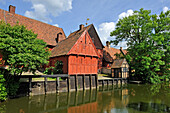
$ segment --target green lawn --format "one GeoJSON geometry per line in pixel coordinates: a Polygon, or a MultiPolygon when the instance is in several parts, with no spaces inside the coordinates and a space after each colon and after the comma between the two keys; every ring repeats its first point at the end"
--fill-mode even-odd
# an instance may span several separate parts
{"type": "MultiPolygon", "coordinates": [[[[32,81],[44,81],[44,78],[33,78],[32,81]]],[[[27,78],[22,78],[21,77],[20,82],[28,82],[30,80],[27,78]]],[[[56,78],[47,78],[47,81],[56,81],[56,78]]],[[[60,77],[59,80],[62,80],[60,77]]]]}
{"type": "Polygon", "coordinates": [[[108,77],[110,75],[104,74],[98,74],[98,77],[108,77]]]}

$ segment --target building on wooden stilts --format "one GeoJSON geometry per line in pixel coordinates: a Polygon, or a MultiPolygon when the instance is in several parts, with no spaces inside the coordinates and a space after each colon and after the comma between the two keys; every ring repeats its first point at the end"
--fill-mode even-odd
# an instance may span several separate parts
{"type": "Polygon", "coordinates": [[[54,66],[56,61],[58,60],[63,62],[63,72],[64,74],[68,74],[70,78],[69,79],[68,84],[71,89],[76,89],[74,90],[89,88],[97,86],[97,81],[98,57],[98,53],[92,40],[87,30],[80,30],[79,32],[69,36],[69,37],[62,41],[57,44],[58,45],[51,50],[52,54],[50,58],[50,62],[48,66],[54,66]]]}

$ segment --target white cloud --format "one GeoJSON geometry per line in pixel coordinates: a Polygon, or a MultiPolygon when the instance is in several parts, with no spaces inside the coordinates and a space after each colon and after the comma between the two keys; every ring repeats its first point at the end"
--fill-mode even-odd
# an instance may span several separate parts
{"type": "Polygon", "coordinates": [[[52,20],[50,19],[48,19],[50,15],[54,16],[55,17],[62,13],[62,12],[69,11],[72,9],[72,0],[25,0],[25,1],[29,2],[28,1],[32,3],[32,8],[33,10],[31,11],[27,11],[25,12],[25,16],[27,16],[31,18],[38,19],[48,22],[52,20]]]}
{"type": "Polygon", "coordinates": [[[99,25],[99,29],[97,29],[99,35],[101,40],[104,45],[107,43],[105,42],[109,40],[114,37],[110,37],[110,32],[112,32],[115,28],[115,23],[113,22],[106,22],[104,23],[103,23],[99,25]]]}
{"type": "Polygon", "coordinates": [[[52,21],[47,17],[46,17],[48,13],[44,5],[42,4],[33,4],[32,9],[34,9],[34,11],[27,11],[25,12],[25,16],[36,19],[39,19],[47,23],[48,21],[52,21]]]}
{"type": "Polygon", "coordinates": [[[163,10],[164,13],[168,11],[170,9],[168,7],[164,7],[163,10]]]}
{"type": "Polygon", "coordinates": [[[122,12],[124,13],[119,14],[119,19],[121,19],[125,17],[127,17],[133,14],[133,10],[132,9],[128,9],[130,10],[127,10],[127,12],[122,12]]]}
{"type": "MultiPolygon", "coordinates": [[[[97,30],[101,40],[104,45],[106,45],[106,41],[114,40],[115,39],[114,35],[112,38],[110,35],[110,31],[111,33],[114,29],[115,31],[116,23],[117,23],[119,19],[121,19],[125,17],[127,17],[133,14],[133,10],[129,9],[129,10],[126,11],[128,12],[121,12],[123,13],[119,14],[118,19],[116,22],[108,22],[102,23],[100,24],[98,29],[97,30]]],[[[118,48],[123,47],[123,49],[126,49],[127,47],[126,43],[128,42],[125,41],[123,41],[119,43],[115,48],[118,48]]],[[[112,44],[111,46],[113,46],[112,44]]]]}
{"type": "Polygon", "coordinates": [[[52,25],[58,27],[60,26],[57,24],[52,25]]]}

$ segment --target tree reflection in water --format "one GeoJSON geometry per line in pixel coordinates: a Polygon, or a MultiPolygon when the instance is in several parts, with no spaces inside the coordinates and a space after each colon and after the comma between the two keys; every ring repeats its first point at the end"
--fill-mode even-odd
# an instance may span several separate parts
{"type": "Polygon", "coordinates": [[[153,103],[148,103],[141,102],[137,103],[131,103],[127,105],[127,107],[132,108],[138,111],[149,112],[154,113],[158,112],[156,113],[169,113],[170,111],[170,107],[166,106],[168,105],[163,104],[153,103]]]}

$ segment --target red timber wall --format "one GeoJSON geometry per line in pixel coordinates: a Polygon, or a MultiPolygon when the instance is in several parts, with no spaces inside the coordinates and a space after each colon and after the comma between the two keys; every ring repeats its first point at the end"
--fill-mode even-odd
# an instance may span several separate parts
{"type": "Polygon", "coordinates": [[[57,60],[60,61],[64,62],[63,63],[63,73],[66,74],[68,73],[68,56],[57,56],[59,57],[50,58],[49,61],[49,65],[46,67],[53,66],[54,67],[57,60]]]}
{"type": "Polygon", "coordinates": [[[68,54],[71,54],[69,55],[68,64],[68,73],[69,75],[76,74],[97,74],[98,58],[97,50],[96,49],[88,33],[88,32],[85,31],[80,37],[77,41],[76,43],[69,52],[68,54]]]}
{"type": "Polygon", "coordinates": [[[95,57],[83,56],[76,56],[70,55],[69,58],[69,75],[76,74],[97,74],[97,60],[99,60],[95,57]]]}

